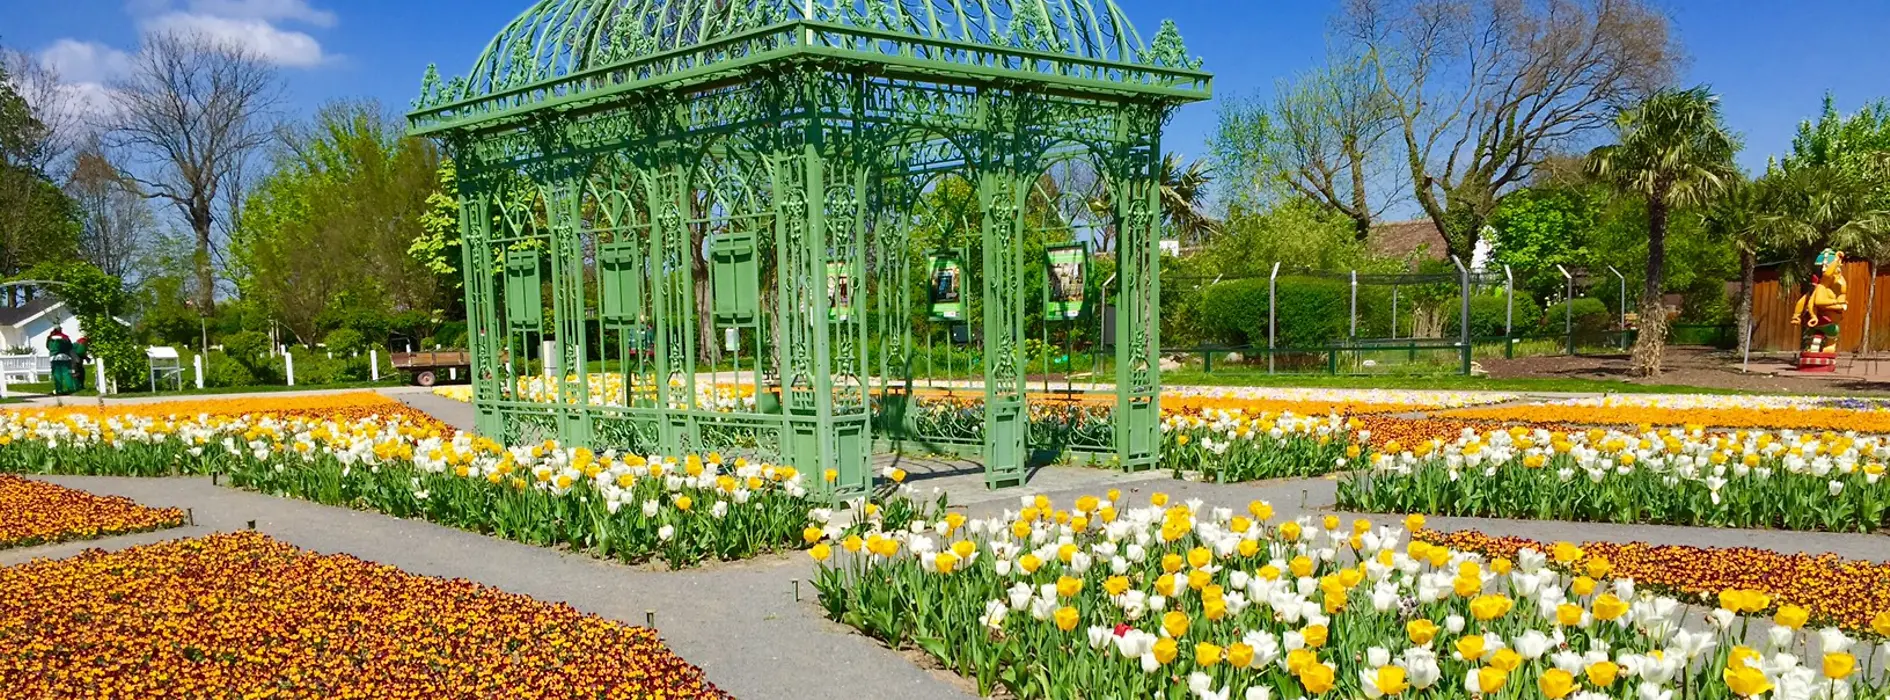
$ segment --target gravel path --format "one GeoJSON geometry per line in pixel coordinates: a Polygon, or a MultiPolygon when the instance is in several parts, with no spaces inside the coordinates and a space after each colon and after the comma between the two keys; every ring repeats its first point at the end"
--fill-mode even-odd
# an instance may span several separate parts
{"type": "Polygon", "coordinates": [[[901,655],[822,617],[811,583],[812,563],[805,555],[793,554],[677,572],[655,571],[483,536],[430,524],[218,487],[201,478],[43,477],[48,481],[96,493],[126,496],[147,505],[191,508],[198,525],[89,542],[0,551],[0,566],[37,558],[70,556],[91,547],[114,549],[163,540],[240,529],[250,520],[271,537],[321,553],[345,553],[424,575],[464,578],[634,624],[644,624],[646,610],[655,610],[656,627],[674,651],[704,669],[711,681],[740,698],[930,699],[974,697],[953,675],[922,670],[901,655]],[[802,603],[794,601],[791,580],[801,579],[802,603]]]}
{"type": "MultiPolygon", "coordinates": [[[[677,572],[631,567],[413,521],[216,487],[201,478],[44,477],[49,481],[102,494],[124,495],[147,505],[192,508],[198,525],[96,541],[0,551],[0,567],[39,557],[66,557],[90,547],[117,548],[244,527],[249,520],[274,537],[314,551],[350,554],[420,574],[465,578],[635,624],[644,624],[645,611],[655,610],[657,627],[674,650],[703,668],[714,682],[741,698],[967,698],[976,689],[950,673],[923,670],[902,655],[823,617],[811,584],[812,562],[803,555],[786,555],[677,572]],[[801,602],[794,601],[793,580],[801,581],[801,602]]],[[[1175,480],[1162,470],[1132,474],[1080,466],[1048,466],[1033,471],[1028,488],[987,491],[980,466],[967,460],[881,457],[878,463],[908,470],[907,484],[928,498],[941,491],[971,516],[988,516],[1019,508],[1019,496],[1044,492],[1060,502],[1118,487],[1128,502],[1140,504],[1158,490],[1177,500],[1199,499],[1207,506],[1243,510],[1252,499],[1271,501],[1280,517],[1333,513],[1338,476],[1215,485],[1175,480]]],[[[1890,536],[1465,518],[1430,517],[1432,529],[1471,529],[1543,540],[1639,541],[1712,547],[1748,546],[1790,553],[1834,553],[1853,560],[1890,561],[1890,536]]],[[[461,428],[471,428],[472,407],[414,389],[383,389],[386,394],[461,428]]],[[[1348,521],[1357,516],[1394,525],[1402,516],[1339,514],[1348,521]]]]}

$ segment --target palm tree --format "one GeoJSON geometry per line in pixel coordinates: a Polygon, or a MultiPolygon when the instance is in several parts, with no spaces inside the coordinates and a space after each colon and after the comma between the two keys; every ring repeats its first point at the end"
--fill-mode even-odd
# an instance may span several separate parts
{"type": "Polygon", "coordinates": [[[1736,328],[1739,335],[1739,350],[1743,356],[1749,349],[1757,257],[1759,251],[1769,247],[1775,229],[1766,213],[1769,181],[1735,177],[1728,180],[1722,194],[1706,208],[1703,219],[1707,232],[1713,237],[1732,241],[1739,252],[1740,270],[1740,285],[1736,301],[1736,328]]]}
{"type": "MultiPolygon", "coordinates": [[[[1161,212],[1166,227],[1186,245],[1198,245],[1207,241],[1220,228],[1220,223],[1203,210],[1213,178],[1205,162],[1199,158],[1183,166],[1181,155],[1169,152],[1164,156],[1159,175],[1161,212]]],[[[1109,250],[1116,233],[1114,221],[1114,182],[1107,174],[1097,178],[1097,189],[1089,198],[1089,209],[1098,220],[1109,222],[1103,226],[1104,239],[1098,246],[1099,250],[1109,250]]]]}
{"type": "MultiPolygon", "coordinates": [[[[1881,208],[1882,197],[1874,172],[1841,167],[1827,163],[1796,165],[1788,162],[1784,168],[1773,170],[1766,178],[1774,183],[1768,195],[1769,226],[1774,232],[1774,240],[1793,260],[1808,261],[1821,249],[1832,248],[1868,259],[1870,279],[1874,279],[1880,261],[1890,254],[1890,213],[1881,208]]],[[[1870,314],[1865,312],[1863,322],[1864,352],[1869,350],[1870,314]]],[[[1875,287],[1873,283],[1865,301],[1864,309],[1874,308],[1875,287]]]]}
{"type": "Polygon", "coordinates": [[[1588,157],[1589,171],[1624,193],[1646,198],[1649,240],[1644,285],[1640,306],[1641,326],[1632,357],[1632,371],[1639,376],[1658,376],[1667,320],[1661,297],[1664,287],[1668,220],[1672,209],[1707,204],[1738,173],[1732,161],[1740,143],[1723,123],[1717,98],[1704,85],[1689,89],[1662,89],[1637,105],[1620,112],[1614,121],[1618,144],[1596,148],[1588,157]]]}

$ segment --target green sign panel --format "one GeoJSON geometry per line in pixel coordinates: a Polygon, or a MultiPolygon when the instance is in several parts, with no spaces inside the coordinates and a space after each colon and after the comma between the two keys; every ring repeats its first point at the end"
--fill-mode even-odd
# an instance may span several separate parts
{"type": "Polygon", "coordinates": [[[963,288],[964,278],[964,266],[960,256],[952,252],[938,252],[929,257],[931,273],[929,286],[930,316],[932,320],[963,320],[964,306],[963,288]]]}
{"type": "Polygon", "coordinates": [[[850,264],[844,261],[829,261],[827,265],[827,289],[830,320],[836,321],[848,321],[851,317],[855,293],[850,264]]]}
{"type": "Polygon", "coordinates": [[[1047,282],[1045,312],[1048,320],[1072,320],[1081,316],[1085,304],[1088,257],[1087,245],[1082,244],[1050,247],[1046,252],[1047,282]]]}

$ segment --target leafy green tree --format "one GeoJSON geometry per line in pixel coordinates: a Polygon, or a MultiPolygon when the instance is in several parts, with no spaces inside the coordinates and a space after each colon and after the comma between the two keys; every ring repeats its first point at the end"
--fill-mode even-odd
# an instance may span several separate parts
{"type": "MultiPolygon", "coordinates": [[[[408,251],[424,232],[423,220],[436,208],[429,200],[439,189],[440,156],[430,142],[404,137],[375,103],[327,104],[310,123],[288,133],[271,172],[251,195],[233,245],[244,296],[263,305],[305,343],[318,339],[332,308],[344,308],[350,316],[370,315],[385,319],[410,311],[430,319],[443,290],[438,276],[408,251]]],[[[402,328],[404,332],[426,334],[424,328],[402,328]]]]}
{"type": "Polygon", "coordinates": [[[147,365],[144,353],[132,337],[130,329],[117,321],[117,315],[128,311],[130,299],[120,279],[106,274],[91,264],[80,261],[42,263],[25,272],[19,278],[51,282],[48,289],[63,301],[78,320],[89,341],[93,354],[105,361],[108,378],[122,387],[136,387],[145,379],[147,365]]]}
{"type": "Polygon", "coordinates": [[[1558,295],[1564,291],[1564,278],[1556,267],[1585,268],[1595,265],[1596,257],[1589,248],[1588,238],[1604,214],[1605,196],[1587,187],[1573,186],[1524,188],[1505,198],[1489,222],[1496,232],[1492,247],[1494,263],[1509,266],[1532,296],[1539,299],[1558,295]]]}
{"type": "Polygon", "coordinates": [[[1647,205],[1647,254],[1640,313],[1641,324],[1633,355],[1632,370],[1640,376],[1659,376],[1667,318],[1661,299],[1664,290],[1669,217],[1674,208],[1704,204],[1721,191],[1737,172],[1732,160],[1739,148],[1738,139],[1724,126],[1717,97],[1704,87],[1662,90],[1637,105],[1621,111],[1614,122],[1618,144],[1600,147],[1589,155],[1590,171],[1622,192],[1644,198],[1647,205]]]}
{"type": "Polygon", "coordinates": [[[80,233],[79,212],[69,197],[47,178],[39,167],[49,131],[14,87],[4,67],[0,67],[0,277],[16,276],[35,265],[71,261],[77,256],[80,233]]]}

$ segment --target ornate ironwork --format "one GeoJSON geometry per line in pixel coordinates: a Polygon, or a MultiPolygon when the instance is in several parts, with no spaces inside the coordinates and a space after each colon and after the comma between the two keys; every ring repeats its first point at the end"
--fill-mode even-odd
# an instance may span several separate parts
{"type": "Polygon", "coordinates": [[[410,117],[411,133],[439,137],[458,165],[474,396],[481,432],[518,439],[555,432],[561,439],[644,451],[728,450],[785,460],[818,475],[840,497],[870,491],[875,437],[938,446],[903,414],[915,396],[914,267],[914,211],[942,182],[962,182],[972,193],[951,236],[973,249],[981,352],[982,425],[939,442],[981,447],[991,486],[1020,483],[1033,449],[1105,446],[1125,467],[1150,467],[1158,450],[1159,132],[1175,105],[1208,97],[1210,81],[1169,22],[1146,44],[1111,0],[821,0],[543,0],[500,31],[464,77],[444,79],[429,65],[410,117]],[[1046,167],[1069,159],[1085,159],[1113,188],[1108,226],[1120,239],[1113,407],[1086,408],[1114,430],[1034,427],[1026,384],[1027,288],[1024,241],[1041,233],[1026,211],[1046,167]],[[711,310],[709,251],[740,249],[764,297],[719,320],[711,310]]]}

